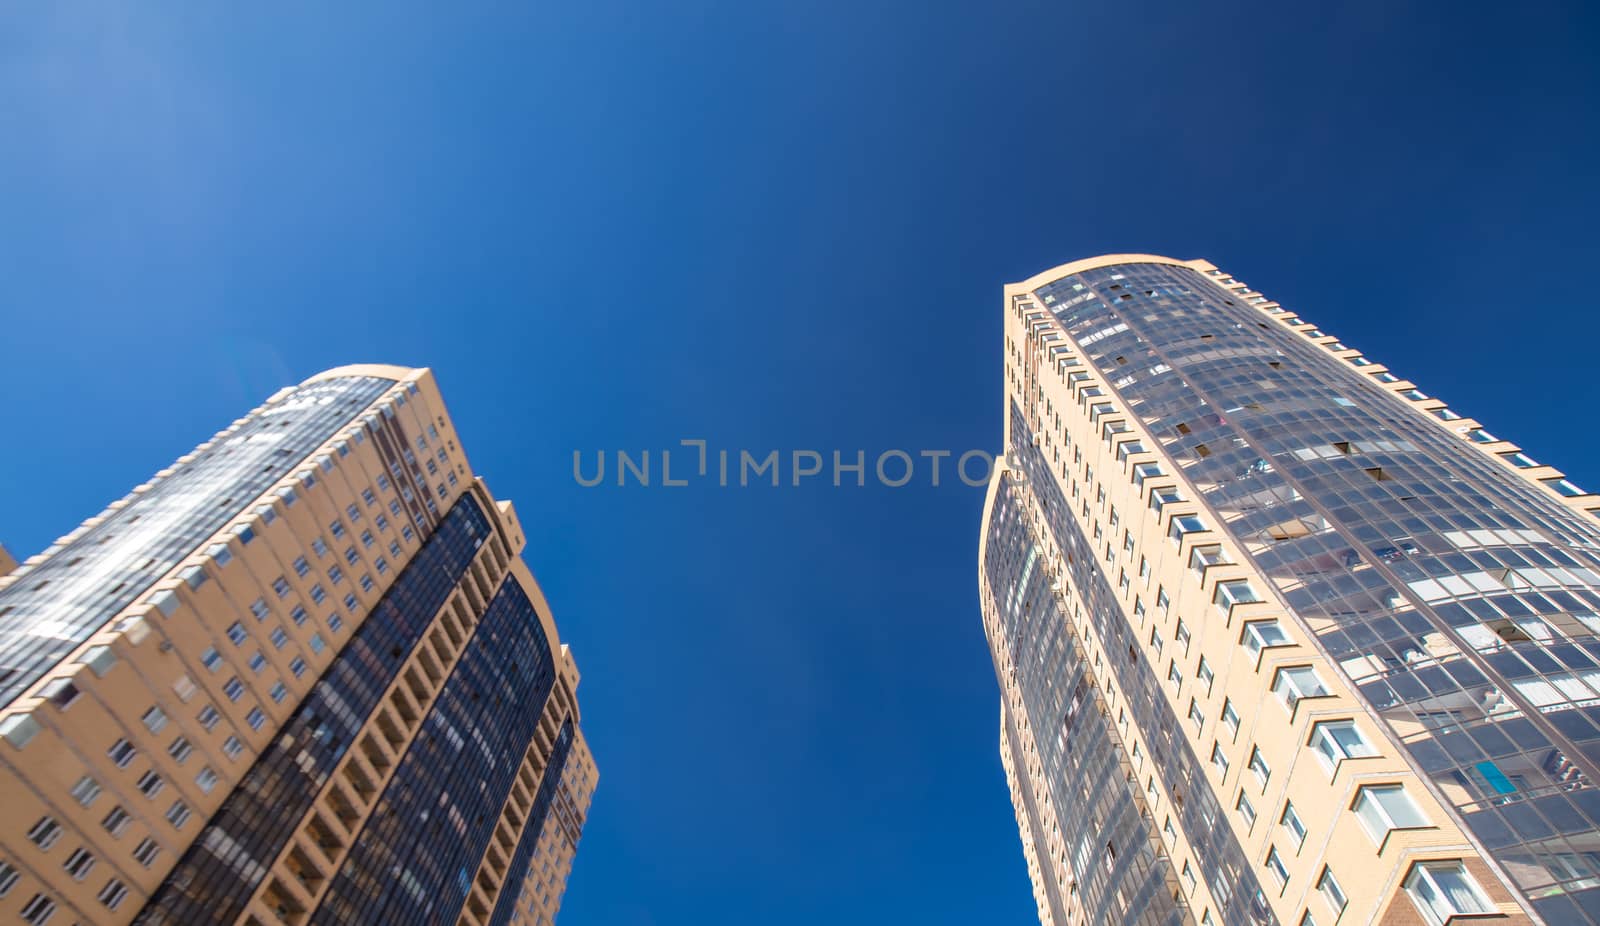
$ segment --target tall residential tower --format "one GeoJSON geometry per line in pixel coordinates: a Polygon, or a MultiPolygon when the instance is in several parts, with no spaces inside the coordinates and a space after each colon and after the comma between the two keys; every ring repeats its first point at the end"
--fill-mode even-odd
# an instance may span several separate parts
{"type": "Polygon", "coordinates": [[[1048,926],[1087,924],[1394,924],[1497,923],[1600,924],[1600,521],[1600,500],[1298,316],[1205,262],[1118,254],[1061,266],[1005,290],[1005,458],[990,484],[980,539],[979,599],[1002,691],[1000,743],[1041,921],[1048,926]]]}
{"type": "Polygon", "coordinates": [[[546,924],[552,921],[597,776],[578,723],[577,669],[520,554],[525,526],[471,471],[429,370],[358,365],[333,370],[280,392],[0,581],[0,921],[32,924],[460,924],[546,924]]]}

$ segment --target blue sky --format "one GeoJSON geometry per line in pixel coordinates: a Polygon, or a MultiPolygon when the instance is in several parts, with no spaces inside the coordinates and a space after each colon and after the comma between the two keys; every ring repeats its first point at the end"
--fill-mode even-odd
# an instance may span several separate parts
{"type": "Polygon", "coordinates": [[[562,926],[1033,922],[1032,901],[997,754],[997,693],[976,609],[975,552],[981,493],[952,480],[903,488],[579,488],[570,475],[572,450],[658,449],[692,437],[751,451],[995,448],[1001,432],[1000,286],[1066,260],[1128,249],[1213,260],[1589,486],[1600,485],[1594,434],[1557,432],[1592,416],[1599,197],[1596,14],[1580,5],[1017,3],[589,3],[9,5],[0,16],[0,380],[12,452],[0,457],[0,541],[30,555],[281,386],[338,363],[373,360],[434,367],[473,463],[529,526],[528,557],[586,674],[579,697],[603,777],[563,913],[562,926]]]}

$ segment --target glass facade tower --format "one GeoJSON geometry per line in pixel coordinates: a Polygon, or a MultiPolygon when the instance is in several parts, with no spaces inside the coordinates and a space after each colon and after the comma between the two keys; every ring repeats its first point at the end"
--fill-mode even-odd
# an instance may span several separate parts
{"type": "Polygon", "coordinates": [[[1043,923],[1174,923],[1445,923],[1464,916],[1511,923],[1600,924],[1600,500],[1375,362],[1206,262],[1117,254],[1065,265],[1005,290],[1006,458],[990,485],[980,543],[979,598],[1002,689],[1002,749],[1043,923]]]}
{"type": "Polygon", "coordinates": [[[470,469],[428,370],[359,365],[330,371],[280,393],[0,581],[0,773],[9,799],[0,807],[0,920],[26,923],[273,924],[547,924],[553,920],[597,776],[579,727],[576,665],[560,641],[539,587],[519,557],[525,534],[510,503],[496,500],[470,469]]]}

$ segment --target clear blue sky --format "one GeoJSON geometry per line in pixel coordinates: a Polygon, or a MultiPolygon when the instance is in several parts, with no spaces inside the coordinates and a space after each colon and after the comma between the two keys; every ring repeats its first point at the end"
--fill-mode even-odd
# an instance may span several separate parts
{"type": "Polygon", "coordinates": [[[935,488],[580,489],[571,478],[572,450],[661,448],[685,437],[756,449],[994,448],[1001,436],[1000,285],[1066,260],[1124,249],[1212,259],[1592,487],[1600,485],[1592,418],[1595,368],[1600,28],[1582,4],[1291,4],[743,2],[585,3],[9,4],[0,14],[0,373],[9,453],[0,456],[0,537],[22,555],[35,552],[282,385],[341,362],[375,360],[434,367],[475,465],[530,527],[527,555],[585,672],[580,701],[603,776],[562,918],[563,926],[1032,923],[1033,905],[997,754],[997,692],[976,609],[975,552],[981,493],[952,482],[935,488]]]}

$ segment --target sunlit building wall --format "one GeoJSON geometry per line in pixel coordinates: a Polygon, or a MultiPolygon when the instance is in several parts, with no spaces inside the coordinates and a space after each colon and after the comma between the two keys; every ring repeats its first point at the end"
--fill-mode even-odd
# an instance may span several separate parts
{"type": "Polygon", "coordinates": [[[384,366],[341,367],[284,390],[0,580],[0,852],[0,922],[72,924],[542,924],[553,919],[597,776],[579,724],[576,666],[521,555],[526,529],[509,502],[497,501],[470,467],[429,370],[384,366]]]}
{"type": "Polygon", "coordinates": [[[979,597],[1002,691],[1002,751],[1042,920],[1051,926],[1143,922],[1328,924],[1473,922],[1600,924],[1600,499],[1210,263],[1118,254],[1062,266],[1005,289],[1005,457],[990,485],[980,542],[979,597]]]}

